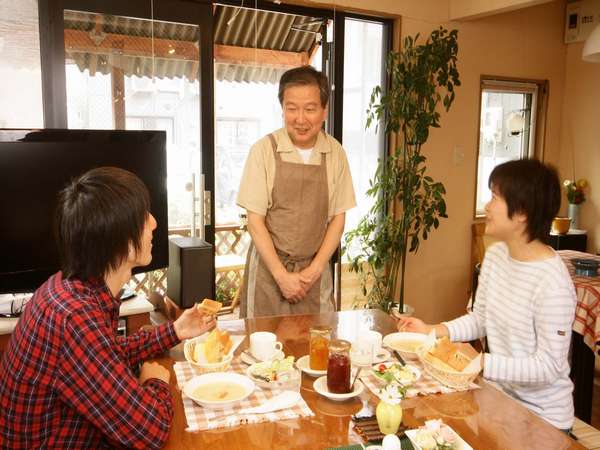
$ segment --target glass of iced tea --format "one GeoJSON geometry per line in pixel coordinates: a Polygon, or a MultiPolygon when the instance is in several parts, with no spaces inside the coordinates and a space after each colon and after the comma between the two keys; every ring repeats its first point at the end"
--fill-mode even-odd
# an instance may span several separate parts
{"type": "Polygon", "coordinates": [[[309,365],[312,370],[327,370],[329,352],[328,348],[331,337],[332,329],[328,326],[315,326],[310,328],[309,355],[309,365]]]}
{"type": "Polygon", "coordinates": [[[350,381],[351,365],[349,352],[351,346],[350,342],[343,340],[331,340],[329,347],[329,355],[327,371],[327,384],[329,392],[341,394],[350,392],[350,381]]]}

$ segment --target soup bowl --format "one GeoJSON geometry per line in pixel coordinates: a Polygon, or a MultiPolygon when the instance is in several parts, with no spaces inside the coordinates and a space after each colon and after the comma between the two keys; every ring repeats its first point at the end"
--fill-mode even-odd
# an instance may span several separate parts
{"type": "Polygon", "coordinates": [[[233,405],[247,398],[255,390],[255,384],[250,378],[236,373],[228,372],[213,372],[193,377],[184,385],[183,392],[186,396],[201,406],[213,409],[222,409],[233,405]]]}
{"type": "Polygon", "coordinates": [[[427,337],[425,334],[410,332],[395,332],[385,336],[383,340],[383,345],[397,351],[416,355],[418,350],[424,343],[427,337]]]}

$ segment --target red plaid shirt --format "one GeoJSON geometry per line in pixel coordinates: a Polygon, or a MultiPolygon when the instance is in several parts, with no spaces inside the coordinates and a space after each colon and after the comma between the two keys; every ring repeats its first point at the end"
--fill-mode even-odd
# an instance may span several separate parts
{"type": "Polygon", "coordinates": [[[142,448],[158,448],[163,446],[168,436],[173,414],[169,385],[157,379],[149,379],[141,386],[131,370],[139,363],[163,352],[179,342],[171,322],[148,332],[139,332],[125,339],[116,336],[120,301],[113,297],[104,283],[63,279],[60,271],[39,288],[26,306],[9,343],[0,365],[0,448],[96,448],[112,446],[122,446],[142,448]]]}

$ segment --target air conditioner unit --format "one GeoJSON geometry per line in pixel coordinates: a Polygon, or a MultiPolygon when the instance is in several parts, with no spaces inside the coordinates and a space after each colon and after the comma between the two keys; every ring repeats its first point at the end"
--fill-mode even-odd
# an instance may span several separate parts
{"type": "Polygon", "coordinates": [[[564,40],[566,44],[585,41],[589,35],[600,22],[600,0],[580,0],[567,3],[566,7],[565,28],[565,35],[564,40]]]}

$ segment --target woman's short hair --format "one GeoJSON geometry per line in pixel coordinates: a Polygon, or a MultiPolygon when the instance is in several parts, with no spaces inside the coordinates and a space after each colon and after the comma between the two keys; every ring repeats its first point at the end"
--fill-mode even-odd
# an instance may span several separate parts
{"type": "Polygon", "coordinates": [[[82,279],[96,278],[102,280],[108,271],[117,269],[128,257],[130,245],[138,252],[141,247],[141,237],[150,208],[149,192],[143,182],[134,174],[126,170],[114,167],[101,167],[90,170],[68,184],[59,194],[56,212],[56,233],[64,278],[76,277],[82,279]]]}
{"type": "Polygon", "coordinates": [[[295,86],[314,85],[318,87],[320,95],[320,101],[323,108],[327,106],[329,99],[329,85],[327,77],[323,72],[318,71],[311,66],[306,65],[291,69],[285,72],[280,79],[278,97],[281,105],[283,103],[284,93],[287,88],[295,86]]]}
{"type": "Polygon", "coordinates": [[[488,184],[490,188],[495,188],[507,203],[509,219],[516,213],[524,214],[527,218],[526,232],[530,241],[537,239],[543,242],[547,242],[552,221],[559,211],[561,199],[561,191],[559,178],[556,170],[553,166],[545,164],[535,159],[521,159],[507,162],[496,166],[490,175],[488,184]]]}

